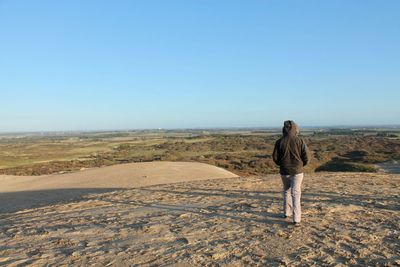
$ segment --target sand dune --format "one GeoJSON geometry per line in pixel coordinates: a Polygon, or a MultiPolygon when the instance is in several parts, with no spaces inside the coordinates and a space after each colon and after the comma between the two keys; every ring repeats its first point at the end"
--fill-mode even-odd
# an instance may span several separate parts
{"type": "Polygon", "coordinates": [[[293,227],[288,219],[281,219],[281,183],[278,174],[259,177],[243,177],[193,181],[140,187],[86,195],[74,200],[21,211],[0,214],[0,265],[15,266],[31,265],[36,266],[58,265],[67,266],[396,266],[400,265],[400,234],[399,175],[356,173],[319,173],[305,176],[303,187],[303,219],[301,227],[293,227]]]}
{"type": "Polygon", "coordinates": [[[1,184],[0,193],[7,192],[29,191],[36,190],[79,188],[130,188],[167,183],[171,183],[196,180],[218,178],[230,178],[238,176],[221,168],[206,164],[193,162],[145,162],[143,163],[134,163],[117,165],[100,168],[90,169],[74,173],[39,176],[20,177],[0,175],[0,182],[1,184]]]}
{"type": "Polygon", "coordinates": [[[138,163],[124,164],[86,170],[74,173],[39,176],[12,176],[0,175],[0,212],[13,212],[26,208],[30,208],[53,204],[65,201],[91,193],[102,193],[125,188],[134,188],[152,185],[209,179],[226,178],[238,177],[236,175],[223,169],[207,164],[191,162],[147,162],[143,163],[138,163]]]}

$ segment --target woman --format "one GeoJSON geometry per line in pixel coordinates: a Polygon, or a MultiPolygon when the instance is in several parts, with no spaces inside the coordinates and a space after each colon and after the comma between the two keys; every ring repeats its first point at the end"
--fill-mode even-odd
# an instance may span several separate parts
{"type": "Polygon", "coordinates": [[[294,225],[298,226],[301,220],[301,205],[300,201],[301,197],[301,185],[303,178],[303,167],[309,162],[309,153],[305,142],[298,136],[299,132],[299,128],[295,122],[289,120],[284,122],[283,130],[283,137],[276,141],[273,153],[273,159],[276,164],[280,166],[280,170],[283,186],[283,203],[284,217],[293,216],[293,221],[294,225]]]}

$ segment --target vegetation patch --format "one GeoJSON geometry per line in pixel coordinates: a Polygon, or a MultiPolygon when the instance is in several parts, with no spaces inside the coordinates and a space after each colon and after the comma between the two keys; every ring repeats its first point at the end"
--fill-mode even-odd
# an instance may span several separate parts
{"type": "MultiPolygon", "coordinates": [[[[221,167],[240,175],[260,175],[278,172],[278,168],[274,163],[271,156],[276,140],[282,135],[278,132],[261,131],[253,132],[218,132],[192,131],[174,132],[170,131],[160,132],[146,132],[115,133],[96,133],[72,136],[37,136],[20,138],[14,137],[0,139],[0,174],[23,175],[37,175],[75,171],[84,168],[100,167],[124,163],[152,161],[193,161],[206,163],[221,167]]],[[[331,134],[326,131],[315,134],[308,133],[302,136],[305,140],[310,150],[311,158],[310,164],[306,166],[305,172],[324,171],[367,172],[377,172],[376,164],[400,158],[400,138],[378,136],[370,133],[363,135],[358,131],[354,133],[347,131],[335,131],[331,134]]]]}

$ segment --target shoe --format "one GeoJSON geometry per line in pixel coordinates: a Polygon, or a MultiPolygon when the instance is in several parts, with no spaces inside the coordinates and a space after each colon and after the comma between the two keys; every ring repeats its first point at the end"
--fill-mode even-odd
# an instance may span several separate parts
{"type": "Polygon", "coordinates": [[[293,222],[293,224],[295,227],[299,227],[300,226],[300,222],[293,222]]]}

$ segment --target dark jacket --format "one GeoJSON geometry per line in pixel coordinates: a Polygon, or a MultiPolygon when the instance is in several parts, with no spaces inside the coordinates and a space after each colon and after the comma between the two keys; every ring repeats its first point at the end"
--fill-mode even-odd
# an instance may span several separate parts
{"type": "Polygon", "coordinates": [[[292,121],[285,121],[282,131],[283,131],[283,137],[276,141],[273,153],[273,159],[276,164],[280,167],[280,174],[285,175],[293,175],[303,173],[303,168],[309,161],[309,154],[308,149],[304,141],[298,136],[299,130],[298,126],[292,121]]]}

